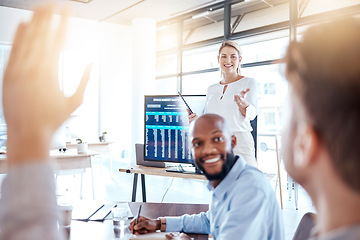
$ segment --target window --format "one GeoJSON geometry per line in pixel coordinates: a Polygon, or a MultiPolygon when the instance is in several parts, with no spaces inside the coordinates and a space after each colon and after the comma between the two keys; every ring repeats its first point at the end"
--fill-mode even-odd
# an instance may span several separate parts
{"type": "Polygon", "coordinates": [[[266,126],[270,126],[272,127],[276,126],[276,116],[275,118],[276,113],[274,112],[264,112],[263,114],[264,122],[266,126]]]}
{"type": "Polygon", "coordinates": [[[176,74],[177,70],[177,55],[175,54],[167,54],[169,55],[159,56],[157,57],[156,62],[156,75],[159,76],[165,75],[176,74]]]}
{"type": "MultiPolygon", "coordinates": [[[[251,63],[270,60],[279,59],[283,57],[285,54],[287,44],[288,45],[289,41],[288,37],[284,37],[286,38],[281,38],[273,39],[265,41],[249,44],[244,45],[240,45],[242,50],[243,59],[242,60],[242,64],[251,63]]],[[[241,42],[238,43],[241,44],[241,42]]]]}
{"type": "Polygon", "coordinates": [[[276,94],[276,84],[274,83],[267,83],[265,84],[264,85],[264,89],[263,87],[264,91],[264,95],[267,95],[276,94]]]}
{"type": "Polygon", "coordinates": [[[203,47],[191,50],[185,51],[184,50],[183,57],[183,72],[188,72],[207,69],[216,68],[218,67],[218,63],[217,59],[218,53],[218,45],[210,45],[212,46],[203,47]]]}
{"type": "Polygon", "coordinates": [[[147,90],[146,94],[151,95],[151,94],[156,95],[162,94],[166,95],[171,94],[177,94],[177,78],[175,77],[171,77],[167,78],[164,78],[156,79],[154,82],[153,86],[151,86],[152,88],[147,90]]]}
{"type": "Polygon", "coordinates": [[[205,73],[188,75],[183,77],[182,86],[182,93],[185,94],[192,94],[197,95],[206,94],[207,90],[207,88],[211,85],[220,81],[220,74],[219,70],[214,72],[209,72],[205,73]]]}
{"type": "Polygon", "coordinates": [[[287,93],[287,84],[281,71],[282,65],[278,64],[273,64],[269,65],[243,68],[241,73],[246,76],[252,77],[256,79],[259,85],[258,106],[258,133],[269,132],[279,132],[281,127],[280,119],[281,113],[281,108],[285,100],[287,93]]]}
{"type": "Polygon", "coordinates": [[[172,49],[176,49],[178,44],[177,40],[178,38],[178,25],[176,24],[168,24],[170,25],[165,25],[157,29],[157,51],[163,51],[172,49]]]}

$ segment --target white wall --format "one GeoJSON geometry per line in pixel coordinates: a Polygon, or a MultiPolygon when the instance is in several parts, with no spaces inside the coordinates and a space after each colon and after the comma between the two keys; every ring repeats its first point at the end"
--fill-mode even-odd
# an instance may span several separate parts
{"type": "MultiPolygon", "coordinates": [[[[89,142],[98,141],[99,134],[104,131],[108,131],[110,140],[116,142],[113,152],[118,158],[124,149],[130,152],[131,146],[128,140],[131,136],[131,54],[131,27],[105,23],[99,23],[94,21],[75,18],[71,18],[69,22],[69,30],[68,39],[60,67],[60,81],[62,86],[67,94],[71,94],[75,90],[84,68],[91,60],[93,63],[93,69],[89,84],[86,90],[84,102],[82,106],[74,112],[66,124],[71,130],[73,137],[80,137],[89,142]]],[[[30,19],[32,15],[31,11],[2,7],[0,7],[0,44],[11,45],[14,34],[19,23],[30,19]]]]}
{"type": "MultiPolygon", "coordinates": [[[[132,54],[133,58],[132,63],[133,63],[132,70],[133,76],[132,89],[132,98],[133,108],[132,117],[133,121],[132,138],[132,147],[136,143],[144,143],[144,95],[151,94],[154,85],[156,73],[156,24],[155,20],[144,18],[137,18],[132,20],[132,35],[133,47],[132,54]]],[[[131,156],[135,156],[135,149],[133,147],[131,152],[131,156]]]]}
{"type": "Polygon", "coordinates": [[[131,32],[131,27],[123,26],[112,24],[101,23],[100,52],[101,52],[100,76],[100,120],[99,133],[107,131],[110,139],[118,144],[114,149],[118,150],[118,157],[124,149],[129,155],[133,147],[130,142],[132,125],[132,49],[131,32]]]}

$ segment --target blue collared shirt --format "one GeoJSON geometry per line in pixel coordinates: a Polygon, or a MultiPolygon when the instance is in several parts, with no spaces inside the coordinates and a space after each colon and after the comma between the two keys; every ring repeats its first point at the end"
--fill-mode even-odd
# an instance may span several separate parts
{"type": "Polygon", "coordinates": [[[179,217],[166,217],[166,231],[180,231],[190,233],[194,233],[211,234],[214,239],[222,239],[226,240],[233,239],[255,240],[259,239],[280,240],[284,239],[284,233],[282,215],[273,189],[263,173],[255,168],[248,166],[242,158],[238,158],[230,171],[215,189],[209,181],[208,188],[212,193],[212,197],[208,212],[190,215],[186,214],[179,217]]]}

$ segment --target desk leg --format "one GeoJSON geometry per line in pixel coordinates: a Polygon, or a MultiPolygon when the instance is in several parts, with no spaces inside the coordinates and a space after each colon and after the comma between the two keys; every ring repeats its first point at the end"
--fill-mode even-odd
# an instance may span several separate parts
{"type": "Polygon", "coordinates": [[[83,177],[84,173],[82,171],[81,175],[80,190],[80,198],[82,201],[83,197],[83,177]]]}
{"type": "MultiPolygon", "coordinates": [[[[93,200],[95,200],[95,192],[94,181],[94,177],[93,168],[91,165],[91,176],[92,186],[92,190],[93,200]]],[[[91,162],[91,159],[90,160],[91,162]]]]}
{"type": "Polygon", "coordinates": [[[143,174],[141,174],[142,191],[143,202],[146,202],[146,192],[145,179],[145,175],[143,174]]]}
{"type": "Polygon", "coordinates": [[[113,171],[112,160],[110,156],[110,153],[109,155],[109,159],[110,173],[111,179],[115,180],[114,176],[113,175],[113,171]]]}
{"type": "Polygon", "coordinates": [[[132,198],[132,202],[135,202],[136,200],[137,184],[138,174],[136,173],[134,173],[133,187],[132,198]]]}
{"type": "Polygon", "coordinates": [[[109,162],[110,170],[110,175],[113,180],[115,180],[114,176],[113,175],[113,167],[111,154],[110,149],[110,143],[107,148],[107,153],[109,162]]]}

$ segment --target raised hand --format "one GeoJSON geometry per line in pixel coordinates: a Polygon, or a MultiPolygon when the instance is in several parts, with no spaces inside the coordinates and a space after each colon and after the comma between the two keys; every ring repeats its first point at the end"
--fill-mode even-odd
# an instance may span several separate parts
{"type": "Polygon", "coordinates": [[[53,134],[56,130],[82,102],[84,92],[89,78],[91,66],[87,66],[76,93],[70,97],[65,97],[59,88],[58,75],[58,66],[60,53],[63,48],[66,34],[68,15],[67,11],[61,11],[59,21],[55,22],[53,16],[55,8],[54,5],[49,4],[45,6],[37,7],[30,22],[20,24],[16,33],[11,53],[4,77],[3,84],[3,98],[4,114],[8,129],[7,152],[10,165],[28,161],[32,161],[47,160],[49,152],[49,144],[53,134]]]}
{"type": "Polygon", "coordinates": [[[241,113],[245,116],[246,116],[246,109],[249,105],[249,104],[245,98],[247,93],[251,90],[248,87],[248,89],[241,91],[240,94],[236,95],[234,95],[234,100],[238,106],[241,113]]]}

